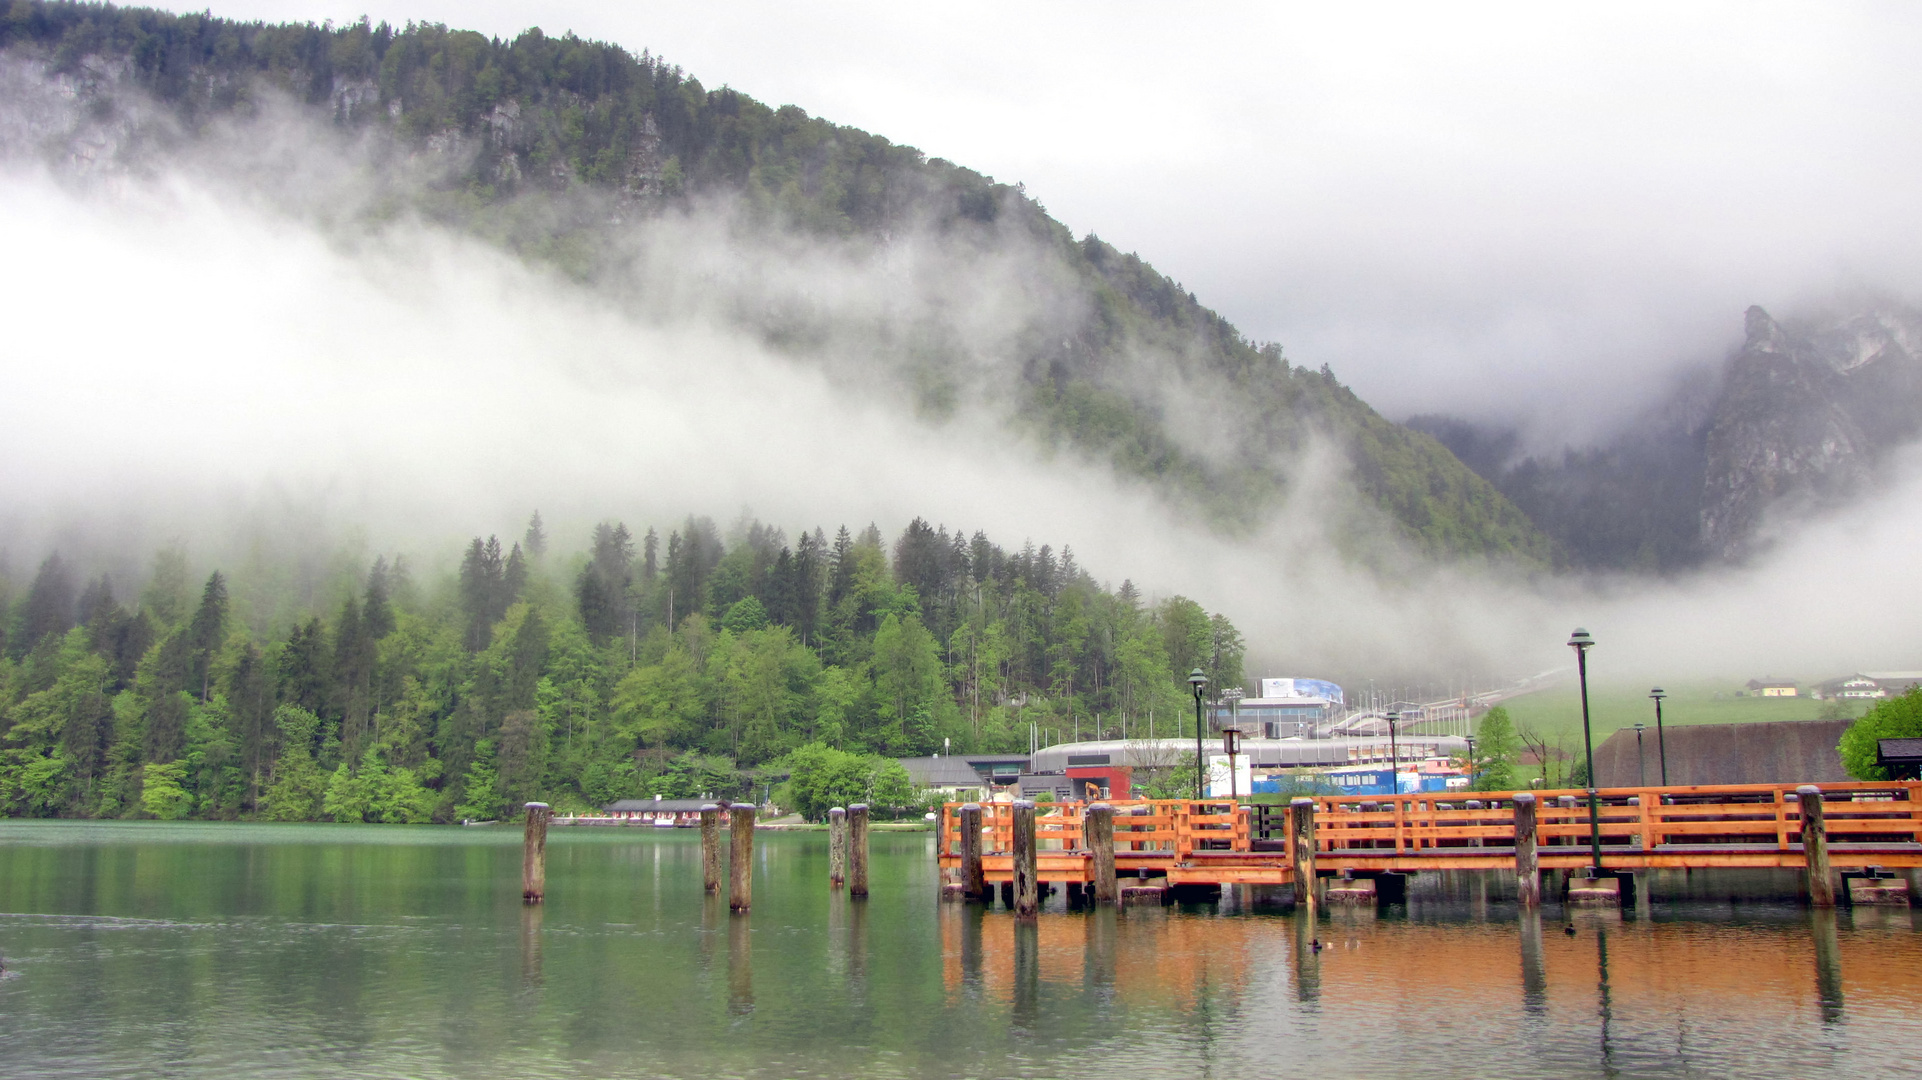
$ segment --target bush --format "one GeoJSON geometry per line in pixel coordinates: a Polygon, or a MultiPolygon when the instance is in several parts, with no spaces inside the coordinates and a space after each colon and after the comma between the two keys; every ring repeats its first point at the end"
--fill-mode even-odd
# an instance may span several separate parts
{"type": "Polygon", "coordinates": [[[1901,696],[1880,701],[1845,732],[1838,743],[1838,749],[1843,765],[1850,775],[1861,780],[1884,780],[1891,779],[1878,763],[1878,740],[1889,738],[1922,738],[1922,686],[1915,686],[1901,696]]]}

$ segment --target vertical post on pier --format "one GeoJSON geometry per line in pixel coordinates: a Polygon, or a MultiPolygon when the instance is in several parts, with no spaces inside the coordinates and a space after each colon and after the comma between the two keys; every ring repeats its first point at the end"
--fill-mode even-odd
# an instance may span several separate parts
{"type": "Polygon", "coordinates": [[[969,803],[961,807],[959,813],[959,846],[961,883],[964,899],[968,902],[985,902],[989,899],[982,856],[982,806],[976,803],[969,803]]]}
{"type": "Polygon", "coordinates": [[[525,817],[523,871],[523,903],[536,904],[543,902],[545,887],[545,842],[551,812],[548,803],[530,802],[525,804],[525,817]]]}
{"type": "Polygon", "coordinates": [[[1801,813],[1802,837],[1807,867],[1807,885],[1810,904],[1818,909],[1835,907],[1835,893],[1829,865],[1823,795],[1822,791],[1814,785],[1804,785],[1797,789],[1801,813]]]}
{"type": "Polygon", "coordinates": [[[1093,889],[1093,901],[1098,904],[1113,904],[1117,897],[1114,839],[1114,807],[1106,803],[1095,803],[1087,808],[1084,818],[1085,841],[1092,855],[1093,889]]]}
{"type": "Polygon", "coordinates": [[[853,804],[848,809],[848,853],[847,857],[849,892],[851,896],[865,898],[869,893],[869,843],[868,839],[869,807],[865,804],[853,804]]]}
{"type": "Polygon", "coordinates": [[[1524,911],[1539,908],[1541,897],[1540,881],[1538,869],[1536,799],[1533,793],[1524,792],[1514,795],[1513,802],[1514,841],[1518,904],[1524,911]]]}
{"type": "Polygon", "coordinates": [[[730,804],[729,905],[731,911],[743,913],[749,911],[751,904],[755,809],[751,804],[730,804]]]}
{"type": "Polygon", "coordinates": [[[1316,803],[1312,798],[1300,797],[1292,800],[1290,806],[1290,828],[1293,855],[1292,866],[1297,912],[1312,921],[1316,914],[1316,842],[1315,821],[1316,803]]]}
{"type": "Polygon", "coordinates": [[[700,834],[702,858],[704,893],[711,895],[718,894],[721,888],[722,866],[720,843],[719,805],[711,803],[701,805],[700,814],[700,834]]]}
{"type": "Polygon", "coordinates": [[[841,807],[833,807],[828,812],[829,838],[829,881],[832,889],[838,889],[844,886],[847,880],[848,842],[848,831],[847,810],[841,807]]]}
{"type": "Polygon", "coordinates": [[[1013,837],[1012,842],[1014,899],[1013,910],[1018,917],[1034,917],[1038,912],[1038,890],[1036,846],[1035,803],[1031,800],[1016,800],[1012,806],[1013,837]]]}

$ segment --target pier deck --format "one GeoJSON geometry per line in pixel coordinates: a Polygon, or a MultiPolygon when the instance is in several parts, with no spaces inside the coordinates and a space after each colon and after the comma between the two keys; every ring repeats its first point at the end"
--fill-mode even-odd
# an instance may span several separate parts
{"type": "MultiPolygon", "coordinates": [[[[1727,868],[1806,868],[1796,784],[1602,788],[1599,815],[1604,870],[1727,868]]],[[[1318,873],[1411,873],[1426,870],[1514,870],[1515,862],[1514,797],[1518,792],[1315,797],[1315,867],[1318,873]]],[[[1120,877],[1161,879],[1167,885],[1290,884],[1294,857],[1289,805],[1206,800],[1114,801],[1115,868],[1120,877]]],[[[1823,783],[1829,863],[1835,870],[1922,867],[1922,781],[1823,783]]],[[[1535,791],[1539,868],[1576,869],[1591,865],[1590,816],[1585,790],[1535,791]]],[[[1083,884],[1093,880],[1092,858],[1083,841],[1084,803],[1057,803],[1038,806],[1036,868],[1041,882],[1083,884]]],[[[1012,807],[986,802],[983,812],[982,867],[990,885],[1013,880],[1012,807]]],[[[947,804],[941,814],[938,857],[943,870],[960,868],[959,804],[947,804]]]]}

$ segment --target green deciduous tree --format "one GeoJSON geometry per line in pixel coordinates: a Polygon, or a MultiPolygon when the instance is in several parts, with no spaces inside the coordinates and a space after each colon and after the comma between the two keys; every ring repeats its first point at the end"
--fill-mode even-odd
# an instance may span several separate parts
{"type": "Polygon", "coordinates": [[[1922,738],[1922,686],[1915,686],[1900,696],[1880,701],[1845,731],[1837,747],[1843,764],[1850,775],[1861,780],[1890,780],[1878,762],[1878,741],[1887,738],[1922,738]]]}

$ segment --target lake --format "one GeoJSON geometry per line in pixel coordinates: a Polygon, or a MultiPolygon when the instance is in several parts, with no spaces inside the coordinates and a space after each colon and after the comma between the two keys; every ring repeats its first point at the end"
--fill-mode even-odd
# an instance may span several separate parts
{"type": "Polygon", "coordinates": [[[1530,926],[1510,906],[1422,903],[1298,926],[1294,915],[1232,894],[1219,905],[1082,913],[1051,906],[1034,926],[1018,928],[1009,914],[936,903],[931,834],[874,834],[873,897],[856,903],[827,890],[824,833],[762,833],[757,839],[754,911],[739,918],[700,891],[698,836],[685,830],[555,829],[549,844],[548,903],[528,910],[519,902],[519,828],[0,821],[0,1076],[680,1077],[1265,1076],[1778,1076],[1914,1074],[1922,1045],[1922,942],[1906,909],[1815,914],[1791,905],[1658,906],[1651,922],[1582,913],[1566,923],[1554,906],[1530,926]]]}

